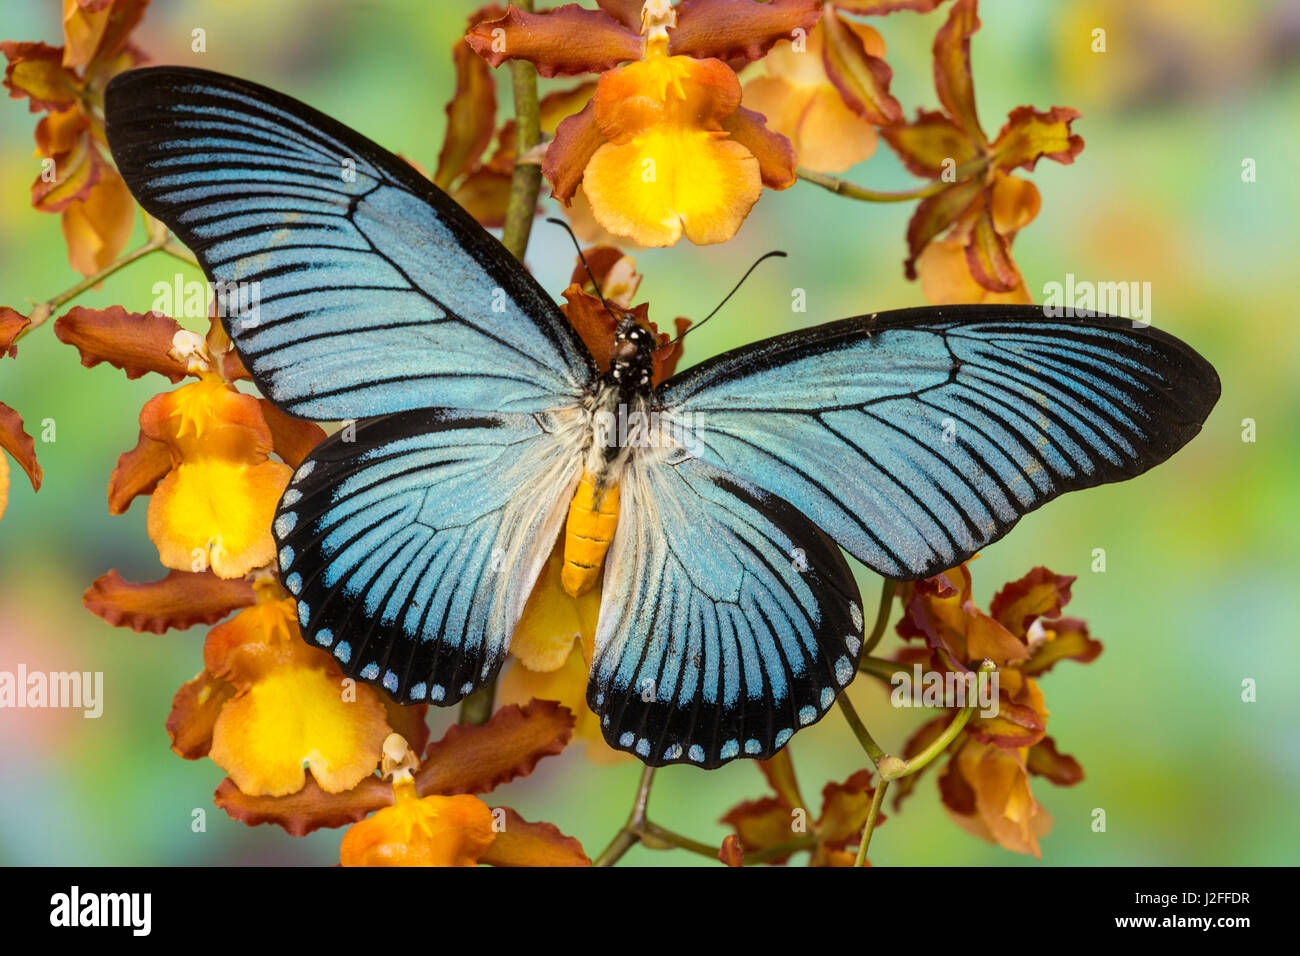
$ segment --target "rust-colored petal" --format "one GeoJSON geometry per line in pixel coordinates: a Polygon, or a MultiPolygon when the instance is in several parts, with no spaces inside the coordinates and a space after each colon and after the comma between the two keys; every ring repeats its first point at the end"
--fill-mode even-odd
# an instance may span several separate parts
{"type": "Polygon", "coordinates": [[[562,294],[566,302],[563,310],[602,372],[609,371],[615,330],[617,323],[596,297],[582,290],[578,283],[572,283],[562,294]]]}
{"type": "Polygon", "coordinates": [[[43,476],[43,471],[36,458],[34,440],[25,430],[23,420],[16,411],[4,403],[0,403],[0,449],[12,456],[28,477],[34,490],[39,490],[43,476]]]}
{"type": "Polygon", "coordinates": [[[16,339],[30,324],[30,319],[12,308],[5,306],[0,306],[0,359],[7,353],[12,357],[16,357],[16,339]]]}
{"type": "Polygon", "coordinates": [[[807,806],[800,792],[789,750],[787,747],[768,760],[759,761],[759,767],[772,789],[788,808],[807,806]]]}
{"type": "Polygon", "coordinates": [[[972,141],[982,146],[988,142],[977,117],[970,66],[970,41],[972,34],[980,28],[976,0],[955,0],[945,23],[937,33],[933,46],[935,84],[939,99],[948,113],[963,129],[972,141]]]}
{"type": "Polygon", "coordinates": [[[495,130],[496,100],[494,79],[488,66],[463,39],[457,39],[453,49],[453,61],[456,72],[456,86],[452,97],[446,105],[447,127],[434,178],[434,183],[446,190],[458,178],[472,169],[491,143],[495,130]]]}
{"type": "Polygon", "coordinates": [[[129,190],[119,175],[114,171],[103,175],[84,201],[71,204],[62,212],[61,225],[68,251],[70,265],[84,275],[91,275],[105,268],[117,259],[129,239],[135,223],[136,206],[129,190]]]}
{"type": "Polygon", "coordinates": [[[304,786],[294,793],[283,796],[252,796],[242,793],[229,777],[221,782],[214,795],[214,803],[233,818],[251,826],[268,823],[280,826],[291,835],[299,837],[323,827],[338,827],[359,821],[374,812],[393,803],[393,787],[376,776],[365,777],[351,789],[338,793],[325,792],[308,771],[304,786]]]}
{"type": "Polygon", "coordinates": [[[1028,180],[995,169],[991,191],[991,210],[995,231],[1009,239],[1018,231],[1030,223],[1037,215],[1041,208],[1041,196],[1036,186],[1028,180]]]}
{"type": "Polygon", "coordinates": [[[1027,770],[1032,774],[1045,777],[1055,784],[1061,786],[1073,786],[1084,779],[1084,770],[1074,757],[1060,753],[1052,737],[1048,736],[1044,738],[1029,749],[1026,759],[1027,770]]]}
{"type": "Polygon", "coordinates": [[[1049,831],[1052,823],[1051,817],[1037,802],[1030,791],[1028,775],[1023,762],[1017,754],[969,740],[952,762],[967,783],[973,802],[973,819],[957,821],[973,832],[1014,852],[1041,855],[1038,839],[1049,831]]]}
{"type": "Polygon", "coordinates": [[[185,759],[192,760],[207,757],[211,747],[213,728],[223,706],[236,692],[232,684],[214,677],[205,670],[183,685],[174,696],[171,710],[165,724],[173,752],[185,759]]]}
{"type": "Polygon", "coordinates": [[[930,179],[940,178],[949,168],[955,172],[957,167],[974,157],[975,148],[961,128],[942,112],[918,110],[917,119],[910,123],[900,123],[884,128],[880,132],[910,171],[919,176],[930,179]]]}
{"type": "Polygon", "coordinates": [[[742,59],[751,61],[761,59],[776,42],[790,39],[798,28],[808,34],[813,28],[821,12],[820,0],[772,0],[762,3],[751,0],[683,0],[676,6],[677,26],[669,31],[669,54],[728,61],[742,59]]]}
{"type": "Polygon", "coordinates": [[[108,20],[93,56],[92,72],[99,72],[110,76],[143,60],[143,56],[129,46],[130,35],[142,19],[150,0],[112,0],[108,20]]]}
{"type": "Polygon", "coordinates": [[[63,29],[65,44],[62,53],[62,65],[69,69],[81,69],[88,65],[97,49],[107,26],[113,0],[63,0],[63,29]]]}
{"type": "Polygon", "coordinates": [[[543,174],[552,186],[552,196],[568,205],[584,176],[586,168],[597,151],[606,141],[597,121],[594,102],[589,102],[583,109],[560,122],[553,140],[546,150],[542,165],[543,174]]]}
{"type": "Polygon", "coordinates": [[[139,583],[125,581],[115,569],[97,578],[83,594],[82,603],[86,608],[112,625],[130,628],[138,633],[148,631],[159,635],[168,629],[186,629],[196,624],[214,624],[238,609],[252,605],[255,601],[253,587],[241,579],[221,579],[207,571],[196,573],[172,570],[162,580],[139,583]]]}
{"type": "Polygon", "coordinates": [[[182,328],[174,319],[160,312],[132,313],[117,305],[100,310],[76,306],[55,322],[54,331],[59,340],[78,349],[83,366],[90,368],[104,361],[126,372],[128,379],[139,378],[150,370],[165,375],[175,384],[188,375],[184,363],[169,354],[175,333],[182,328]]]}
{"type": "Polygon", "coordinates": [[[78,80],[75,74],[63,68],[62,62],[63,50],[38,42],[0,41],[0,50],[9,61],[4,74],[3,84],[10,92],[10,97],[14,99],[28,98],[31,113],[46,110],[60,111],[73,107],[79,96],[78,80]]]}
{"type": "Polygon", "coordinates": [[[508,59],[524,59],[533,63],[542,77],[606,72],[622,62],[639,59],[642,53],[642,37],[625,28],[602,11],[585,9],[574,2],[541,13],[528,13],[511,6],[501,19],[479,22],[466,33],[466,40],[476,53],[495,68],[508,59]]]}
{"type": "Polygon", "coordinates": [[[768,128],[763,115],[742,106],[721,121],[722,128],[726,130],[734,140],[744,146],[758,161],[763,185],[774,190],[785,190],[796,183],[795,167],[797,162],[794,148],[789,139],[783,135],[768,128]]]}
{"type": "Polygon", "coordinates": [[[965,247],[968,268],[975,281],[992,292],[1003,293],[1012,291],[1019,282],[1020,274],[1011,257],[1009,240],[997,231],[993,222],[987,194],[977,214],[965,247]]]}
{"type": "Polygon", "coordinates": [[[429,741],[430,733],[426,719],[429,708],[427,704],[404,705],[398,704],[386,695],[382,695],[382,700],[386,713],[389,726],[406,741],[412,754],[417,754],[423,751],[429,741]]]}
{"type": "Polygon", "coordinates": [[[832,12],[822,18],[821,25],[826,37],[823,49],[823,64],[827,77],[839,92],[845,103],[858,115],[874,124],[885,125],[897,122],[902,118],[901,104],[888,92],[893,71],[883,59],[868,52],[861,36],[836,13],[832,12]]]}
{"type": "Polygon", "coordinates": [[[485,167],[475,171],[461,180],[449,195],[485,228],[499,228],[503,226],[511,188],[511,176],[485,167]]]}
{"type": "Polygon", "coordinates": [[[560,753],[572,734],[575,718],[570,711],[554,702],[535,700],[521,708],[515,705],[500,708],[483,726],[453,725],[440,740],[431,745],[416,778],[417,791],[422,795],[433,793],[448,794],[487,792],[512,779],[530,774],[541,758],[560,753]]]}
{"type": "Polygon", "coordinates": [[[982,185],[977,179],[958,183],[920,202],[909,222],[907,233],[909,256],[905,262],[905,273],[908,279],[916,279],[916,260],[928,244],[956,222],[971,206],[980,200],[982,185]]]}
{"type": "MultiPolygon", "coordinates": [[[[553,138],[560,123],[569,117],[581,111],[589,102],[596,89],[596,80],[584,80],[570,87],[554,90],[542,97],[539,103],[539,123],[541,131],[553,138]]],[[[516,123],[512,117],[504,123],[497,137],[497,144],[485,167],[508,176],[514,168],[516,147],[516,123]]]]}
{"type": "Polygon", "coordinates": [[[478,860],[483,863],[499,866],[559,867],[591,866],[591,862],[577,839],[565,835],[552,824],[544,822],[528,822],[510,807],[500,807],[505,815],[504,829],[499,830],[493,843],[478,860]]]}
{"type": "MultiPolygon", "coordinates": [[[[875,792],[870,771],[861,769],[841,783],[833,781],[824,786],[821,812],[817,825],[818,840],[825,848],[842,849],[851,843],[856,843],[864,827],[875,792]]],[[[887,819],[884,813],[878,812],[875,823],[877,827],[887,819]]]]}
{"type": "MultiPolygon", "coordinates": [[[[783,800],[775,797],[764,797],[757,800],[744,802],[734,807],[723,816],[720,822],[734,829],[744,851],[762,850],[788,843],[802,835],[794,831],[795,810],[787,806],[783,800]]],[[[792,854],[784,854],[769,861],[777,864],[786,862],[792,854]]]]}
{"type": "Polygon", "coordinates": [[[642,10],[644,6],[645,0],[596,0],[597,6],[613,19],[632,32],[639,34],[641,29],[642,10]]]}
{"type": "Polygon", "coordinates": [[[274,451],[284,462],[296,469],[313,449],[326,437],[325,430],[315,423],[294,417],[282,411],[266,399],[259,399],[259,404],[272,436],[274,451]]]}
{"type": "Polygon", "coordinates": [[[989,613],[1015,635],[1023,638],[1038,617],[1057,617],[1071,598],[1071,586],[1077,577],[1068,575],[1059,575],[1042,566],[1038,566],[1016,581],[1007,583],[994,597],[989,606],[989,613]]]}
{"type": "Polygon", "coordinates": [[[967,262],[964,240],[958,238],[931,241],[917,260],[917,271],[926,300],[936,305],[971,303],[1010,303],[1029,304],[1033,301],[1021,277],[1014,289],[1005,293],[993,293],[972,279],[967,262]]]}
{"type": "Polygon", "coordinates": [[[1084,147],[1083,137],[1071,131],[1071,123],[1081,115],[1077,110],[1067,107],[1054,107],[1046,112],[1041,112],[1030,106],[1021,106],[1014,109],[992,145],[993,161],[1005,171],[1019,166],[1031,172],[1040,158],[1047,157],[1065,165],[1071,164],[1084,147]]]}
{"type": "Polygon", "coordinates": [[[74,140],[70,149],[53,157],[55,176],[48,180],[43,174],[36,177],[31,188],[31,205],[37,211],[47,213],[63,212],[75,203],[83,203],[89,198],[93,190],[104,178],[116,175],[100,153],[91,135],[81,135],[74,140]]]}
{"type": "Polygon", "coordinates": [[[150,438],[141,431],[136,447],[120,456],[110,477],[108,488],[109,514],[122,515],[136,496],[150,494],[171,469],[173,464],[171,452],[166,443],[150,438]]]}
{"type": "Polygon", "coordinates": [[[1101,643],[1090,637],[1086,623],[1080,619],[1062,618],[1051,622],[1045,629],[1045,639],[1034,647],[1031,658],[1020,666],[1025,675],[1034,676],[1045,673],[1061,660],[1070,659],[1083,663],[1089,663],[1101,653],[1103,648],[1101,643]]]}
{"type": "Polygon", "coordinates": [[[836,0],[835,7],[842,11],[859,15],[881,15],[904,10],[922,13],[931,12],[946,0],[836,0]]]}

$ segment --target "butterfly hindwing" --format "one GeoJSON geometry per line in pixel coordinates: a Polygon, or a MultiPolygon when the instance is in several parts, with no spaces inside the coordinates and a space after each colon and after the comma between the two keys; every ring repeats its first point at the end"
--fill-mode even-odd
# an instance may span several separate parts
{"type": "Polygon", "coordinates": [[[872,569],[892,579],[917,579],[954,566],[1007,533],[1020,517],[1062,493],[1135,476],[1166,459],[1195,435],[1220,394],[1219,380],[1210,364],[1176,338],[1121,318],[1051,319],[1035,306],[962,306],[908,310],[844,320],[746,346],[694,367],[664,383],[660,393],[665,419],[704,461],[785,498],[872,569]]]}
{"type": "Polygon", "coordinates": [[[785,501],[685,454],[635,458],[623,478],[619,524],[607,560],[588,699],[611,746],[634,753],[651,766],[679,762],[712,768],[739,756],[770,758],[795,731],[819,719],[854,675],[862,644],[862,609],[857,587],[837,545],[785,501]]]}
{"type": "Polygon", "coordinates": [[[378,685],[400,702],[450,704],[495,675],[527,598],[558,533],[577,474],[575,453],[558,431],[544,431],[536,417],[428,410],[401,413],[364,421],[351,433],[341,431],[322,442],[296,471],[273,522],[283,582],[298,601],[299,619],[308,642],[330,651],[347,674],[378,685]]]}
{"type": "Polygon", "coordinates": [[[217,290],[223,322],[246,367],[271,401],[298,417],[323,420],[358,418],[433,406],[537,412],[571,401],[597,372],[565,317],[530,275],[479,224],[410,165],[329,116],[264,87],[218,73],[179,67],[154,67],[115,76],[106,90],[107,137],[118,168],[138,201],[192,250],[217,290]]]}

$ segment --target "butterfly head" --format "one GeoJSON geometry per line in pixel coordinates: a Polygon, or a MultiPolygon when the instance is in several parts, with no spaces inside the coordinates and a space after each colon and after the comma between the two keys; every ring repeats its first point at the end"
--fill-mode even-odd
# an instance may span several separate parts
{"type": "Polygon", "coordinates": [[[655,335],[637,322],[629,315],[625,315],[617,326],[608,377],[621,392],[649,392],[652,387],[654,362],[653,357],[656,346],[655,335]]]}

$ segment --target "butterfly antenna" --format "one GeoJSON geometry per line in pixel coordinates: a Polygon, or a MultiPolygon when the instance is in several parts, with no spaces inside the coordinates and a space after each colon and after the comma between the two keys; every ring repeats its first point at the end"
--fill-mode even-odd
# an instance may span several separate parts
{"type": "Polygon", "coordinates": [[[573,243],[579,259],[591,282],[597,296],[608,314],[617,322],[621,321],[621,317],[615,314],[603,296],[600,286],[585,257],[578,239],[567,222],[557,217],[547,217],[546,222],[562,227],[569,235],[573,243]]]}
{"type": "Polygon", "coordinates": [[[787,257],[787,253],[780,250],[773,250],[759,257],[749,268],[733,288],[711,312],[701,321],[690,326],[675,338],[659,347],[661,349],[670,347],[676,344],[689,332],[694,332],[720,311],[730,299],[740,288],[757,267],[764,261],[773,257],[787,257]]]}

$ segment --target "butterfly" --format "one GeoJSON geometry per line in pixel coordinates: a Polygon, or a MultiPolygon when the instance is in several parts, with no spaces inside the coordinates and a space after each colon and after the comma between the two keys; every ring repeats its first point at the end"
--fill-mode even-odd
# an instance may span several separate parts
{"type": "Polygon", "coordinates": [[[587,698],[609,744],[656,766],[678,762],[713,769],[737,757],[768,758],[825,714],[855,675],[864,640],[863,605],[844,551],[883,577],[913,581],[955,566],[1008,533],[1019,518],[1065,492],[1134,477],[1166,459],[1195,436],[1221,393],[1214,367],[1174,336],[1118,318],[1051,319],[1037,306],[990,305],[916,308],[848,318],[742,346],[653,384],[654,335],[628,318],[619,323],[609,371],[602,372],[553,300],[495,238],[409,164],[321,112],[252,82],[197,69],[157,66],[119,74],[106,89],[107,138],[116,164],[139,203],[191,249],[218,290],[251,285],[258,305],[221,318],[254,383],[278,408],[303,419],[357,422],[323,441],[295,470],[272,526],[283,586],[295,596],[304,639],[333,655],[345,674],[376,685],[400,703],[452,704],[493,679],[527,598],[561,537],[567,591],[603,586],[587,698]]]}

